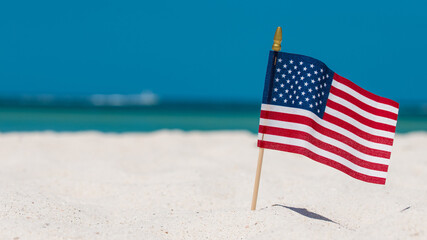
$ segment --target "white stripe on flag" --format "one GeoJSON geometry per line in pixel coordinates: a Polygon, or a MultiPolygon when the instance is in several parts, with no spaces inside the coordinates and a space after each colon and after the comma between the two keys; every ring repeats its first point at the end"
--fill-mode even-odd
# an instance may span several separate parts
{"type": "Polygon", "coordinates": [[[288,107],[265,104],[261,104],[261,110],[268,111],[283,113],[299,115],[310,118],[317,122],[320,125],[331,130],[341,134],[353,140],[358,143],[366,146],[372,148],[385,151],[391,152],[392,146],[384,144],[369,141],[343,128],[329,122],[327,122],[320,118],[316,115],[310,111],[302,109],[288,107]]]}
{"type": "Polygon", "coordinates": [[[331,85],[343,91],[348,93],[350,95],[369,105],[378,109],[384,110],[397,114],[399,109],[395,107],[387,104],[380,103],[369,98],[361,94],[349,87],[345,85],[338,82],[339,81],[334,80],[331,85]]]}
{"type": "Polygon", "coordinates": [[[373,170],[361,167],[337,155],[319,148],[306,141],[300,139],[284,137],[266,134],[264,134],[264,141],[274,142],[284,144],[296,146],[305,148],[321,156],[325,157],[341,164],[355,171],[367,175],[382,178],[386,178],[387,173],[385,172],[373,170]]]}
{"type": "Polygon", "coordinates": [[[324,135],[318,132],[314,129],[307,125],[282,121],[265,119],[261,118],[260,121],[260,125],[267,126],[275,127],[285,129],[296,130],[308,133],[315,138],[327,144],[331,144],[332,145],[346,151],[354,156],[366,161],[388,165],[390,161],[386,158],[382,158],[368,155],[340,141],[334,139],[330,137],[324,135]]]}
{"type": "Polygon", "coordinates": [[[331,93],[330,92],[328,99],[333,101],[352,110],[357,113],[366,118],[376,122],[381,123],[387,124],[392,126],[396,126],[397,121],[392,119],[376,115],[366,111],[353,104],[342,98],[331,93]]]}
{"type": "Polygon", "coordinates": [[[374,135],[393,139],[394,137],[394,133],[392,132],[385,131],[376,129],[368,126],[358,121],[339,111],[337,111],[329,107],[326,107],[325,112],[346,122],[352,125],[361,130],[374,135]]]}

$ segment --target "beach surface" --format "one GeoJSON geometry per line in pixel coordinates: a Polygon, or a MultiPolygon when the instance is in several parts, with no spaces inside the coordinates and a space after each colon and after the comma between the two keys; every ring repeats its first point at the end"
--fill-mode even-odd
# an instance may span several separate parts
{"type": "Polygon", "coordinates": [[[45,132],[0,134],[0,239],[199,239],[412,239],[427,239],[427,133],[413,133],[396,136],[386,186],[367,183],[354,179],[339,171],[299,155],[269,150],[265,151],[258,201],[256,212],[250,209],[258,152],[256,145],[256,135],[244,131],[224,132],[187,132],[166,130],[150,133],[109,134],[96,132],[63,133],[45,132]]]}

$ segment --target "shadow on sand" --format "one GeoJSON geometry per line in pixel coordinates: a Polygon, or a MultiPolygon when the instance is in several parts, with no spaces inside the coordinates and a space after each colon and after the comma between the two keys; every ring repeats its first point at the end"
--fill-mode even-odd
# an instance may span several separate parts
{"type": "Polygon", "coordinates": [[[316,213],[308,211],[307,209],[303,208],[299,208],[291,207],[279,204],[274,204],[273,207],[281,207],[286,208],[293,211],[298,213],[306,217],[318,220],[326,221],[331,222],[336,224],[340,224],[330,219],[316,213]]]}

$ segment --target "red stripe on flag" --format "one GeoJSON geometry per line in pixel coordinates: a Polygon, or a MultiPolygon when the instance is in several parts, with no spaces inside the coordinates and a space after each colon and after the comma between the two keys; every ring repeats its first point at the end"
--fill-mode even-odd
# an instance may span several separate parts
{"type": "Polygon", "coordinates": [[[398,106],[400,105],[396,102],[390,99],[385,98],[372,93],[360,87],[349,80],[343,77],[342,77],[335,73],[333,79],[351,88],[360,94],[377,102],[378,102],[392,106],[396,108],[400,107],[398,106]]]}
{"type": "MultiPolygon", "coordinates": [[[[363,145],[358,143],[351,139],[339,133],[328,128],[322,126],[314,120],[308,117],[298,115],[283,113],[267,111],[261,110],[261,118],[282,121],[297,123],[306,125],[310,126],[318,132],[326,136],[328,136],[344,143],[352,147],[361,152],[374,156],[390,159],[390,152],[376,149],[369,148],[363,145]]],[[[368,135],[368,137],[361,137],[369,141],[389,145],[393,145],[393,139],[383,137],[379,137],[372,135],[368,135]]]]}
{"type": "Polygon", "coordinates": [[[343,113],[352,118],[365,125],[373,128],[390,132],[395,132],[396,127],[391,125],[386,124],[377,122],[364,117],[356,112],[348,108],[329,99],[327,102],[327,107],[329,107],[343,113]]]}
{"type": "Polygon", "coordinates": [[[337,162],[330,159],[317,154],[313,152],[308,149],[302,147],[291,145],[264,141],[258,140],[258,147],[283,151],[301,154],[314,160],[320,163],[327,165],[343,172],[354,178],[367,182],[379,184],[385,184],[386,179],[384,178],[375,177],[363,174],[355,171],[337,162]]]}
{"type": "Polygon", "coordinates": [[[369,141],[379,143],[390,145],[393,145],[393,139],[374,135],[371,134],[361,130],[353,125],[344,121],[325,112],[323,118],[323,120],[327,121],[338,126],[347,130],[369,141]]]}
{"type": "Polygon", "coordinates": [[[364,110],[375,115],[376,115],[396,120],[398,115],[395,113],[373,107],[363,102],[351,95],[344,91],[333,86],[331,86],[330,93],[331,93],[341,98],[342,98],[364,110]]]}
{"type": "Polygon", "coordinates": [[[335,154],[342,157],[359,166],[370,169],[375,170],[382,171],[386,172],[388,168],[388,165],[370,162],[359,158],[346,151],[335,146],[324,142],[314,137],[308,133],[296,130],[284,129],[274,127],[264,126],[259,126],[259,132],[261,133],[279,136],[294,138],[304,140],[322,149],[335,154]]]}

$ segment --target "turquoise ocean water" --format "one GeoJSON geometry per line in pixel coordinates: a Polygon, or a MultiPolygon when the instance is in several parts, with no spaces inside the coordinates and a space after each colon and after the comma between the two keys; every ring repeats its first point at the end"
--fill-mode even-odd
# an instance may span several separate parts
{"type": "MultiPolygon", "coordinates": [[[[163,129],[178,129],[186,131],[197,130],[247,130],[256,134],[258,128],[259,104],[195,103],[164,103],[147,106],[95,106],[84,104],[55,104],[43,105],[4,103],[0,104],[0,132],[44,131],[48,130],[55,131],[83,131],[92,130],[104,132],[148,132],[163,129]]],[[[426,105],[401,105],[397,127],[397,132],[401,133],[415,131],[427,131],[427,110],[426,105]]]]}

